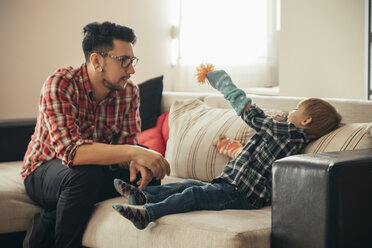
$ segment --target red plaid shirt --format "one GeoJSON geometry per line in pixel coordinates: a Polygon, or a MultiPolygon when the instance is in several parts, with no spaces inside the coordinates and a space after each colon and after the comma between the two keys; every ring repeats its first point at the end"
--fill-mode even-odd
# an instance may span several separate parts
{"type": "Polygon", "coordinates": [[[94,99],[92,87],[88,77],[86,65],[84,64],[79,68],[74,68],[70,67],[60,69],[46,80],[42,89],[39,101],[39,107],[36,126],[24,158],[22,169],[22,177],[25,178],[34,170],[43,163],[56,158],[61,159],[66,166],[71,166],[78,146],[84,144],[95,142],[110,144],[137,144],[137,136],[140,131],[140,126],[141,122],[139,112],[139,91],[138,86],[130,82],[128,82],[125,88],[119,91],[111,91],[104,100],[98,102],[94,99]]]}

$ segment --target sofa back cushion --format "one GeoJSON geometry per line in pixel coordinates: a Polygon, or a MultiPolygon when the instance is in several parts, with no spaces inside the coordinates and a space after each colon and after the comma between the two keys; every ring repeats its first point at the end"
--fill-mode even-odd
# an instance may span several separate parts
{"type": "MultiPolygon", "coordinates": [[[[208,182],[218,175],[229,159],[229,158],[219,153],[216,148],[216,143],[222,134],[239,141],[244,145],[254,133],[254,130],[249,127],[231,108],[226,109],[209,107],[203,101],[196,99],[182,101],[175,101],[170,110],[169,119],[169,139],[167,143],[165,158],[170,162],[171,168],[171,176],[186,178],[193,178],[208,182]]],[[[273,116],[275,120],[285,121],[287,116],[287,112],[272,110],[265,110],[266,114],[273,116]]]]}
{"type": "MultiPolygon", "coordinates": [[[[365,100],[351,99],[322,98],[335,107],[343,117],[342,123],[366,123],[371,122],[372,118],[372,101],[365,100]]],[[[276,96],[267,96],[249,95],[251,98],[253,103],[257,104],[260,108],[265,109],[270,109],[274,108],[280,110],[289,112],[295,108],[299,102],[306,98],[300,97],[276,96]]],[[[222,108],[230,108],[229,102],[223,99],[223,97],[220,93],[215,95],[210,95],[204,98],[204,101],[208,106],[222,108]]]]}
{"type": "Polygon", "coordinates": [[[24,119],[4,120],[0,120],[0,162],[11,161],[18,161],[23,160],[28,145],[30,141],[35,128],[36,122],[36,117],[31,119],[24,119]]]}
{"type": "Polygon", "coordinates": [[[302,153],[312,153],[329,152],[351,150],[372,148],[372,123],[351,123],[342,126],[331,132],[310,143],[305,149],[302,153]]]}
{"type": "Polygon", "coordinates": [[[161,112],[161,104],[163,88],[163,76],[159,76],[148,80],[139,84],[140,104],[141,129],[141,131],[146,130],[155,126],[158,118],[161,112]]]}
{"type": "Polygon", "coordinates": [[[158,152],[164,156],[165,155],[166,143],[167,142],[164,138],[162,134],[168,132],[165,127],[169,126],[163,123],[168,121],[169,110],[165,113],[161,114],[158,118],[155,126],[151,128],[145,130],[138,134],[138,142],[139,144],[147,147],[150,149],[158,152]]]}

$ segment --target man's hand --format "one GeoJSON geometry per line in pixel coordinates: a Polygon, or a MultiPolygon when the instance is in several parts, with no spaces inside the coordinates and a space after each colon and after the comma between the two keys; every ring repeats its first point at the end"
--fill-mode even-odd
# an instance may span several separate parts
{"type": "Polygon", "coordinates": [[[135,146],[136,150],[133,153],[132,163],[133,161],[137,164],[146,168],[150,170],[153,176],[158,180],[164,179],[165,175],[170,175],[170,167],[168,161],[159,153],[139,146],[135,146]]]}
{"type": "Polygon", "coordinates": [[[150,170],[140,165],[133,161],[132,161],[129,166],[130,176],[130,180],[131,182],[135,181],[136,178],[138,173],[142,174],[141,175],[141,179],[137,182],[137,186],[138,184],[140,189],[142,187],[149,185],[148,184],[153,178],[153,176],[150,170]]]}

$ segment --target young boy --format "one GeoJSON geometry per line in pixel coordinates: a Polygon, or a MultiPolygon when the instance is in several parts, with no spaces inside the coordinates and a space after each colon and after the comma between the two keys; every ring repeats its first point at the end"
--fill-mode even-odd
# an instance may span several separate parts
{"type": "Polygon", "coordinates": [[[165,215],[180,213],[196,210],[250,209],[263,207],[270,204],[271,198],[271,167],[275,160],[288,156],[300,153],[309,141],[330,132],[339,125],[341,118],[333,106],[323,100],[311,98],[300,102],[295,110],[291,111],[288,117],[288,122],[278,122],[265,115],[261,109],[253,104],[243,91],[235,86],[225,71],[206,71],[206,76],[211,85],[222,93],[242,119],[250,126],[255,129],[255,133],[236,158],[228,162],[218,177],[214,178],[210,184],[195,180],[187,180],[182,182],[158,186],[143,187],[139,189],[116,178],[114,184],[117,191],[127,199],[131,205],[145,205],[141,208],[113,203],[112,207],[129,220],[139,229],[143,229],[151,222],[165,215]]]}

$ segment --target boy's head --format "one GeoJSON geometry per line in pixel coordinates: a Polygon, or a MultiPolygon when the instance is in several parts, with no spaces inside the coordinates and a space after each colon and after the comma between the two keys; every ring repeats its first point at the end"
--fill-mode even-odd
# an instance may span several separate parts
{"type": "Polygon", "coordinates": [[[288,117],[288,121],[294,124],[296,127],[303,128],[308,135],[310,139],[315,139],[324,135],[338,127],[342,118],[341,116],[332,105],[325,101],[321,99],[315,98],[310,98],[300,102],[295,110],[290,112],[288,117]]]}

